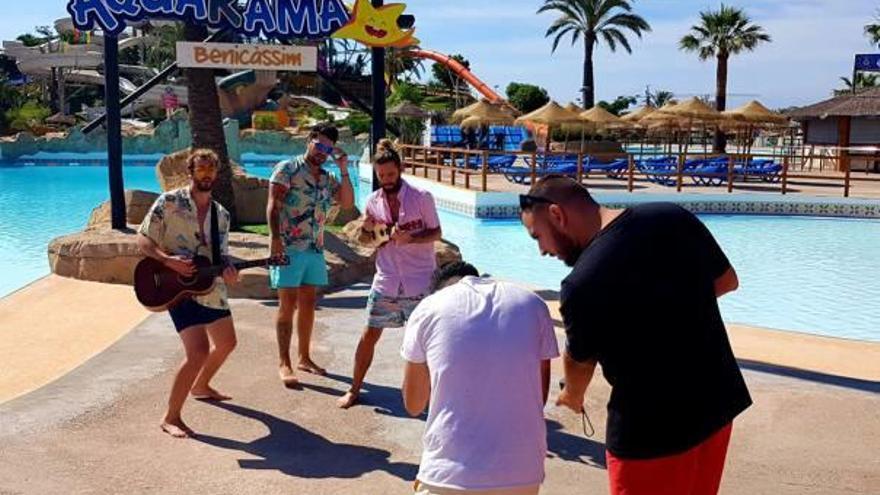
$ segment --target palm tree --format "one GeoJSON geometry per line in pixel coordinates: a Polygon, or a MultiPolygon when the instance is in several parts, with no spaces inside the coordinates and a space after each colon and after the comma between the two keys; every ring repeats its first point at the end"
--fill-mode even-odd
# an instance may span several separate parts
{"type": "Polygon", "coordinates": [[[836,96],[851,93],[860,89],[874,88],[880,85],[880,75],[876,74],[866,74],[862,72],[857,72],[854,81],[852,81],[846,77],[839,77],[844,84],[844,88],[839,90],[835,90],[834,93],[836,96]]]}
{"type": "Polygon", "coordinates": [[[874,22],[871,23],[864,26],[864,32],[866,37],[868,37],[872,45],[876,46],[880,46],[880,11],[874,16],[874,22]]]}
{"type": "MultiPolygon", "coordinates": [[[[220,156],[220,167],[213,195],[231,214],[233,225],[237,225],[234,194],[232,184],[232,175],[223,126],[217,87],[212,69],[184,69],[188,91],[189,118],[191,127],[193,148],[209,148],[220,156]]],[[[184,28],[184,34],[187,41],[204,41],[208,36],[207,28],[203,25],[187,23],[184,28]]]]}
{"type": "MultiPolygon", "coordinates": [[[[728,65],[729,57],[747,51],[753,51],[761,42],[770,42],[771,38],[760,25],[751,24],[751,20],[742,9],[722,5],[718,11],[709,10],[700,12],[701,24],[692,26],[691,32],[680,40],[680,50],[691,52],[696,52],[701,60],[707,60],[713,57],[717,58],[716,77],[716,110],[723,112],[726,108],[728,65]]],[[[723,153],[725,146],[724,133],[716,132],[714,148],[715,153],[723,153]]]]}
{"type": "Polygon", "coordinates": [[[629,30],[641,39],[642,33],[651,31],[650,25],[641,17],[632,13],[632,7],[628,0],[545,0],[544,5],[539,8],[538,13],[556,11],[561,14],[546,31],[545,37],[554,37],[552,52],[556,50],[560,42],[565,36],[570,35],[573,46],[583,37],[584,50],[582,98],[586,109],[592,108],[595,103],[595,95],[593,53],[597,43],[603,40],[614,53],[619,43],[629,54],[633,51],[623,30],[629,30]]]}

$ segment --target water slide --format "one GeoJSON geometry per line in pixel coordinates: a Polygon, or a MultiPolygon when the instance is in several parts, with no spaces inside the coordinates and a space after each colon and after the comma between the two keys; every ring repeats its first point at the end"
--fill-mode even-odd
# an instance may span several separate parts
{"type": "Polygon", "coordinates": [[[459,77],[475,88],[477,91],[492,103],[500,103],[505,100],[495,92],[485,83],[476,76],[466,67],[456,60],[446,55],[434,51],[428,50],[417,49],[407,52],[410,56],[423,59],[429,59],[439,63],[445,66],[459,77]]]}

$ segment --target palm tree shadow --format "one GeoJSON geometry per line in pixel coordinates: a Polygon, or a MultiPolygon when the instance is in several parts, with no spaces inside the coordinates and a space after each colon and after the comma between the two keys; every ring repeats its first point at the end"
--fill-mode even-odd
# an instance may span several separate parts
{"type": "Polygon", "coordinates": [[[581,436],[564,432],[562,424],[554,420],[546,419],[547,431],[548,457],[557,457],[563,461],[575,462],[605,469],[606,465],[605,448],[604,444],[581,436]]]}
{"type": "Polygon", "coordinates": [[[208,404],[263,423],[269,430],[268,435],[250,442],[242,442],[230,439],[201,434],[194,437],[198,441],[220,448],[244,452],[260,459],[241,459],[237,462],[242,469],[276,470],[290,476],[302,478],[356,478],[374,471],[383,471],[403,480],[413,481],[419,468],[415,464],[400,462],[389,462],[390,451],[358,445],[335,443],[295,424],[264,412],[225,402],[212,402],[208,404]]]}

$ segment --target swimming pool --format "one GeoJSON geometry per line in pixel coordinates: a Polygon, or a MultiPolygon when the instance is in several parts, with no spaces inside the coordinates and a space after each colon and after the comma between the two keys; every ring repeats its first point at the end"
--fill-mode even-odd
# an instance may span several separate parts
{"type": "MultiPolygon", "coordinates": [[[[765,327],[799,331],[847,338],[880,341],[880,253],[880,221],[792,217],[707,215],[701,217],[718,239],[740,275],[741,290],[722,299],[722,312],[727,321],[765,327]]],[[[0,297],[48,273],[46,246],[53,237],[82,229],[91,209],[108,198],[106,168],[81,165],[77,167],[0,167],[0,273],[0,297]]],[[[446,212],[440,212],[445,236],[460,247],[465,257],[483,271],[498,277],[525,282],[538,287],[557,289],[568,268],[555,259],[540,257],[535,244],[516,221],[478,220],[446,212]]],[[[124,168],[125,187],[158,191],[154,167],[128,166],[124,168]]],[[[246,165],[253,175],[267,177],[272,170],[269,166],[246,165]]],[[[360,191],[359,198],[363,202],[365,191],[360,191]]]]}

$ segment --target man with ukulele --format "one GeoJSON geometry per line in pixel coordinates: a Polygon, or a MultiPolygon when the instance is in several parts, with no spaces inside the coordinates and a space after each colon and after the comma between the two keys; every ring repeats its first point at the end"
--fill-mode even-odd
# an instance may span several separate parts
{"type": "Polygon", "coordinates": [[[174,378],[167,409],[160,426],[163,431],[176,438],[188,438],[194,433],[182,420],[181,411],[188,392],[198,399],[211,400],[227,400],[231,398],[213,389],[209,383],[236,345],[236,336],[228,303],[226,284],[235,284],[238,278],[237,270],[227,262],[230,213],[213,200],[211,192],[217,178],[219,158],[212,150],[195,149],[188,159],[188,169],[191,179],[191,185],[164,193],[154,203],[139,229],[137,244],[143,254],[158,261],[183,277],[191,277],[197,273],[192,258],[197,255],[211,257],[214,264],[225,264],[222,279],[218,278],[212,291],[206,294],[184,299],[168,310],[185,350],[185,358],[174,378]],[[213,253],[220,253],[221,260],[214,259],[213,253]]]}
{"type": "Polygon", "coordinates": [[[374,167],[382,187],[370,195],[367,201],[361,241],[368,241],[375,237],[376,227],[381,226],[385,234],[394,227],[387,242],[379,248],[376,264],[376,273],[367,305],[367,324],[356,351],[352,383],[348,392],[338,400],[338,406],[346,410],[357,402],[362,384],[373,358],[375,349],[383,329],[403,327],[410,315],[429,290],[436,265],[434,242],[441,239],[441,229],[433,198],[429,192],[418,189],[402,179],[402,164],[400,155],[386,138],[378,143],[374,167]]]}

